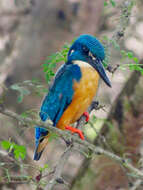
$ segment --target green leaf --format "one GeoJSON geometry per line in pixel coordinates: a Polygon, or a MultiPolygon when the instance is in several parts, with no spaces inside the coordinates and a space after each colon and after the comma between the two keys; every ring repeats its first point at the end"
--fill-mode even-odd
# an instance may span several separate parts
{"type": "Polygon", "coordinates": [[[133,57],[134,62],[137,63],[139,62],[139,59],[137,57],[133,57]]]}
{"type": "Polygon", "coordinates": [[[103,66],[106,68],[108,65],[108,60],[106,59],[104,60],[103,61],[103,66]]]}
{"type": "Polygon", "coordinates": [[[40,172],[44,172],[45,170],[45,169],[49,168],[49,165],[47,164],[45,164],[44,167],[40,167],[40,172]]]}
{"type": "Polygon", "coordinates": [[[13,86],[12,84],[10,88],[14,90],[16,90],[20,93],[24,95],[29,95],[30,93],[31,92],[27,89],[18,85],[19,84],[14,84],[13,86]]]}
{"type": "Polygon", "coordinates": [[[128,6],[128,11],[130,12],[133,7],[135,4],[135,3],[136,2],[132,1],[128,3],[130,3],[128,6]]]}
{"type": "Polygon", "coordinates": [[[43,71],[46,72],[48,71],[48,67],[47,64],[43,64],[43,71]]]}
{"type": "Polygon", "coordinates": [[[25,97],[21,94],[20,94],[17,99],[18,103],[21,103],[23,101],[23,97],[25,97]]]}
{"type": "Polygon", "coordinates": [[[23,160],[25,159],[26,154],[26,150],[25,146],[20,145],[16,145],[15,143],[14,148],[14,155],[17,160],[20,158],[23,160]]]}
{"type": "Polygon", "coordinates": [[[27,118],[29,114],[30,113],[24,112],[20,115],[24,118],[27,118]]]}
{"type": "Polygon", "coordinates": [[[106,1],[104,1],[104,6],[108,6],[108,2],[106,1]]]}
{"type": "Polygon", "coordinates": [[[118,41],[112,40],[111,41],[112,43],[115,48],[115,49],[120,50],[120,47],[118,43],[116,42],[118,41]]]}
{"type": "Polygon", "coordinates": [[[104,35],[103,38],[104,41],[109,41],[109,38],[108,37],[104,35]]]}
{"type": "Polygon", "coordinates": [[[2,148],[6,150],[9,150],[11,146],[11,143],[8,141],[2,141],[1,144],[2,148]]]}
{"type": "Polygon", "coordinates": [[[25,146],[15,144],[15,143],[7,141],[2,141],[1,144],[2,148],[6,150],[11,152],[13,150],[14,155],[15,159],[17,159],[18,161],[19,158],[24,159],[26,155],[26,150],[25,146]]]}
{"type": "Polygon", "coordinates": [[[13,86],[12,84],[10,88],[14,90],[19,90],[19,88],[18,84],[13,84],[13,86]]]}
{"type": "Polygon", "coordinates": [[[129,59],[132,59],[133,57],[133,53],[131,52],[127,52],[127,55],[129,59]]]}
{"type": "Polygon", "coordinates": [[[127,57],[126,56],[126,51],[124,50],[122,50],[120,51],[123,58],[127,57]]]}
{"type": "Polygon", "coordinates": [[[131,177],[138,178],[138,176],[134,173],[127,173],[127,175],[131,177]]]}
{"type": "Polygon", "coordinates": [[[54,63],[45,63],[41,66],[43,66],[43,70],[45,74],[46,81],[49,82],[54,75],[54,71],[53,71],[56,66],[56,64],[54,63]]]}
{"type": "Polygon", "coordinates": [[[19,104],[20,103],[21,103],[24,97],[24,95],[29,95],[30,93],[30,91],[24,87],[17,84],[13,84],[13,86],[12,84],[10,88],[13,90],[14,90],[18,91],[19,95],[17,100],[19,104]]]}
{"type": "Polygon", "coordinates": [[[67,58],[67,54],[69,50],[70,44],[65,44],[60,52],[57,52],[53,54],[47,58],[42,66],[43,67],[43,71],[45,74],[45,78],[48,83],[49,83],[51,79],[54,75],[54,70],[56,66],[56,64],[62,61],[65,62],[67,58]]]}
{"type": "Polygon", "coordinates": [[[132,70],[140,71],[142,75],[143,71],[143,67],[142,69],[141,65],[136,64],[132,63],[134,64],[131,63],[129,66],[129,69],[132,70]]]}
{"type": "Polygon", "coordinates": [[[114,0],[110,0],[110,2],[114,8],[116,6],[116,2],[114,0]]]}

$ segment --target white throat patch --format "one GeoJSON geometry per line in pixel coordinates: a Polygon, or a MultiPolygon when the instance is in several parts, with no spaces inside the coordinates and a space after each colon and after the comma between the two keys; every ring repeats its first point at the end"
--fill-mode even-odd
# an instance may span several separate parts
{"type": "Polygon", "coordinates": [[[92,68],[92,66],[88,63],[83,61],[77,60],[75,61],[73,61],[73,63],[78,65],[79,67],[83,67],[92,68]]]}

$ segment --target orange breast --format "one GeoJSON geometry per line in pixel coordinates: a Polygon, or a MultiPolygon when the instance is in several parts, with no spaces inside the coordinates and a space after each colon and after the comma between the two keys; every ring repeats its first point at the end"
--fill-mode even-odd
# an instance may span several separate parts
{"type": "Polygon", "coordinates": [[[87,109],[90,105],[93,99],[96,94],[97,89],[98,85],[99,76],[97,72],[90,66],[83,66],[85,67],[81,67],[82,77],[80,81],[81,82],[74,82],[73,89],[74,87],[74,93],[73,98],[71,103],[65,111],[60,119],[57,124],[57,127],[61,129],[64,129],[66,125],[69,125],[77,121],[87,109]]]}

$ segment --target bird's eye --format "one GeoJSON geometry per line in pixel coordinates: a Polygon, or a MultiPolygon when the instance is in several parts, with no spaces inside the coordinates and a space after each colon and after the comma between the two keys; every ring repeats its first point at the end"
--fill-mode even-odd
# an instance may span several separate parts
{"type": "Polygon", "coordinates": [[[85,46],[83,46],[83,51],[86,53],[90,52],[89,51],[87,47],[85,46]]]}

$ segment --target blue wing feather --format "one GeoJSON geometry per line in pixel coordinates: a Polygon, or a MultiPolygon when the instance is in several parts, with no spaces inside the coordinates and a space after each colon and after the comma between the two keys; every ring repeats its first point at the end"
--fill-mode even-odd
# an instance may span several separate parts
{"type": "MultiPolygon", "coordinates": [[[[52,85],[42,104],[40,111],[40,117],[42,121],[47,121],[45,120],[50,119],[54,122],[53,123],[55,127],[57,123],[65,110],[70,103],[71,103],[74,92],[73,89],[73,82],[74,80],[79,81],[81,77],[81,73],[80,68],[78,65],[68,64],[63,64],[56,74],[55,79],[52,85]]],[[[44,136],[48,134],[48,132],[47,130],[42,128],[36,127],[35,132],[36,141],[36,145],[38,145],[38,142],[42,135],[43,136],[44,136]]]]}

